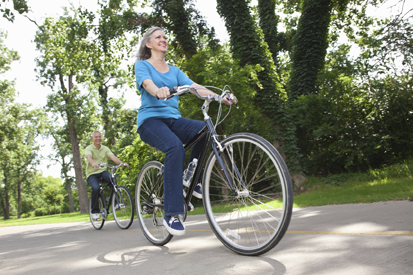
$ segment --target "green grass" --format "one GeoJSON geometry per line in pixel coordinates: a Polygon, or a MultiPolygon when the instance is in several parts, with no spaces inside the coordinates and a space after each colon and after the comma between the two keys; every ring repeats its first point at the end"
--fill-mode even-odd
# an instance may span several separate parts
{"type": "MultiPolygon", "coordinates": [[[[311,177],[306,181],[302,187],[294,192],[294,207],[301,207],[318,206],[338,204],[361,203],[369,203],[382,201],[401,200],[413,200],[413,160],[381,169],[371,170],[366,173],[358,173],[333,175],[323,178],[311,177]]],[[[32,217],[21,219],[0,220],[0,227],[9,226],[54,223],[79,222],[89,222],[89,214],[72,213],[36,217],[32,217]]],[[[188,215],[195,215],[205,213],[203,207],[198,207],[188,215]]],[[[275,205],[279,204],[276,200],[270,204],[275,205]]],[[[109,215],[109,220],[113,219],[113,215],[109,215]]]]}
{"type": "Polygon", "coordinates": [[[0,220],[0,227],[10,226],[25,225],[43,224],[54,223],[61,223],[78,222],[82,222],[89,221],[89,214],[81,214],[78,212],[73,212],[75,213],[70,213],[51,215],[35,217],[30,217],[21,219],[13,218],[9,220],[0,220]]]}
{"type": "Polygon", "coordinates": [[[398,200],[405,200],[413,198],[413,178],[407,178],[405,179],[390,179],[376,180],[367,182],[355,181],[349,181],[345,184],[339,186],[326,184],[309,186],[303,186],[307,187],[305,192],[294,196],[294,207],[299,207],[318,206],[338,204],[359,203],[367,203],[383,201],[398,200]]]}
{"type": "Polygon", "coordinates": [[[308,179],[300,190],[298,190],[294,196],[294,207],[298,207],[319,206],[337,204],[360,203],[366,203],[395,200],[413,200],[413,159],[402,163],[379,169],[372,169],[365,173],[359,173],[332,175],[324,178],[319,178],[313,177],[308,179]]]}

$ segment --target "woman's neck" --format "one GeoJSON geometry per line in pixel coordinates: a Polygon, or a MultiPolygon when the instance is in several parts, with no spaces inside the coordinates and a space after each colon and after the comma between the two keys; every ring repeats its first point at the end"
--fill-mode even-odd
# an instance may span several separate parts
{"type": "Polygon", "coordinates": [[[165,56],[164,53],[161,57],[161,55],[154,55],[154,54],[150,57],[152,58],[147,59],[148,62],[152,64],[153,67],[157,70],[162,73],[168,72],[169,71],[169,67],[165,60],[165,56]]]}

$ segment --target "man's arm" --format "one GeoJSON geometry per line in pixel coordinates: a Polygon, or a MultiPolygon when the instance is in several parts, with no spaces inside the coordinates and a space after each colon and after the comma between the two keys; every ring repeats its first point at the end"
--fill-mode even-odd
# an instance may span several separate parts
{"type": "Polygon", "coordinates": [[[123,166],[127,166],[125,167],[129,168],[129,165],[128,164],[121,161],[113,154],[108,156],[109,158],[110,159],[114,162],[119,165],[119,164],[123,163],[123,166]]]}
{"type": "Polygon", "coordinates": [[[99,168],[99,164],[97,163],[93,160],[92,155],[86,155],[86,157],[87,161],[91,164],[93,168],[97,169],[99,168]]]}

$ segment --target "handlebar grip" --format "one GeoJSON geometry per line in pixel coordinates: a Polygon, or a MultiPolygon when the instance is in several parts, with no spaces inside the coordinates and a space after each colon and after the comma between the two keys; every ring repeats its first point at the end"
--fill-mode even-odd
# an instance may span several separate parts
{"type": "Polygon", "coordinates": [[[177,93],[177,91],[178,87],[176,86],[171,89],[169,89],[171,95],[177,93]]]}
{"type": "MultiPolygon", "coordinates": [[[[177,91],[178,87],[176,86],[174,87],[170,89],[169,88],[170,96],[169,96],[165,99],[169,99],[171,98],[173,94],[177,93],[177,91]]],[[[156,99],[159,100],[158,96],[156,96],[156,99]]]]}

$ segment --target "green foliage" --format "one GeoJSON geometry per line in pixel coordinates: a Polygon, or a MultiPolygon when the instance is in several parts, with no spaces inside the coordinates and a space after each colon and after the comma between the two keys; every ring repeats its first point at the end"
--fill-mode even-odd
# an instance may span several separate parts
{"type": "Polygon", "coordinates": [[[261,112],[261,119],[267,122],[267,131],[257,133],[269,140],[286,158],[287,165],[292,173],[301,172],[300,157],[295,136],[295,128],[292,115],[288,110],[287,101],[287,96],[281,85],[268,47],[263,38],[263,33],[258,27],[245,0],[220,1],[217,4],[218,13],[225,19],[225,24],[230,36],[231,49],[235,59],[239,60],[241,67],[250,64],[258,64],[265,69],[258,74],[258,78],[263,89],[258,89],[254,97],[254,102],[255,108],[261,112]]]}
{"type": "Polygon", "coordinates": [[[175,39],[172,40],[170,44],[178,55],[184,55],[186,59],[189,59],[196,54],[198,49],[202,46],[203,38],[207,36],[207,40],[210,47],[215,48],[217,47],[218,42],[215,36],[215,29],[209,29],[205,20],[195,8],[192,0],[154,0],[152,4],[154,9],[154,16],[160,18],[165,18],[165,23],[164,27],[174,34],[175,39]]]}
{"type": "MultiPolygon", "coordinates": [[[[223,47],[215,51],[206,46],[204,49],[199,50],[198,54],[194,55],[192,59],[185,61],[179,64],[180,68],[187,72],[190,78],[197,83],[204,85],[219,93],[221,92],[209,86],[227,89],[230,88],[239,101],[239,110],[232,107],[231,111],[224,124],[217,128],[220,134],[227,135],[238,132],[246,131],[259,132],[264,132],[267,126],[266,122],[260,119],[260,112],[254,107],[253,98],[256,92],[255,87],[260,85],[257,75],[263,68],[259,65],[249,65],[241,67],[238,61],[233,59],[229,51],[228,47],[223,47]]],[[[187,95],[180,97],[180,107],[181,115],[192,119],[203,120],[201,109],[203,102],[194,96],[187,95]]],[[[218,111],[218,104],[211,104],[209,113],[215,122],[218,111]]],[[[223,107],[221,120],[227,114],[227,107],[223,107]]]]}
{"type": "Polygon", "coordinates": [[[63,203],[61,207],[61,213],[70,213],[70,208],[69,204],[65,203],[63,203]]]}
{"type": "Polygon", "coordinates": [[[118,157],[123,161],[129,164],[130,169],[125,169],[119,170],[116,177],[117,179],[118,185],[126,186],[134,195],[135,189],[135,185],[137,181],[137,178],[142,167],[148,162],[152,160],[157,160],[163,162],[164,157],[163,153],[151,147],[145,143],[140,139],[139,135],[136,134],[135,138],[132,144],[123,148],[118,157]]]}
{"type": "Polygon", "coordinates": [[[258,8],[260,21],[259,22],[260,27],[263,31],[265,40],[272,55],[273,60],[276,67],[278,67],[278,55],[280,44],[280,37],[278,33],[277,25],[279,21],[279,17],[275,13],[276,0],[258,0],[258,8]]]}
{"type": "Polygon", "coordinates": [[[53,185],[49,185],[43,190],[43,194],[45,202],[54,207],[55,214],[56,212],[56,206],[57,204],[61,204],[63,201],[63,196],[64,195],[60,194],[60,190],[59,186],[53,185]]]}
{"type": "Polygon", "coordinates": [[[36,217],[38,216],[42,216],[47,214],[44,214],[44,209],[42,208],[37,208],[39,209],[35,209],[34,213],[36,217]]]}
{"type": "Polygon", "coordinates": [[[10,209],[9,207],[10,215],[13,216],[17,216],[17,210],[14,204],[10,204],[10,209]]]}
{"type": "Polygon", "coordinates": [[[292,68],[288,91],[291,102],[302,95],[312,94],[317,91],[316,83],[318,74],[323,67],[328,45],[328,33],[330,22],[332,7],[332,0],[304,0],[302,7],[302,14],[299,21],[293,44],[293,49],[291,55],[292,68]]]}
{"type": "MultiPolygon", "coordinates": [[[[0,80],[0,147],[1,151],[0,160],[0,172],[2,179],[2,184],[0,188],[0,199],[5,206],[4,213],[5,219],[9,218],[10,195],[15,195],[18,210],[20,204],[22,188],[25,188],[31,184],[35,175],[36,167],[40,159],[38,155],[39,149],[36,139],[43,132],[44,128],[45,115],[41,109],[33,109],[30,104],[20,104],[15,102],[16,92],[14,88],[14,82],[6,80],[0,80]]],[[[3,38],[8,37],[2,32],[0,32],[0,50],[1,54],[0,61],[0,75],[9,70],[11,62],[18,60],[17,52],[7,49],[3,43],[3,38]]]]}
{"type": "Polygon", "coordinates": [[[82,168],[82,161],[79,142],[89,134],[85,129],[97,129],[98,122],[96,101],[97,97],[95,91],[84,93],[81,89],[81,84],[93,84],[95,69],[100,59],[98,44],[91,38],[94,14],[80,9],[73,10],[65,10],[65,15],[58,18],[46,18],[43,25],[39,27],[35,40],[37,49],[41,52],[41,56],[36,59],[38,77],[43,85],[47,85],[54,91],[48,97],[46,110],[54,115],[54,119],[62,118],[65,124],[66,133],[70,140],[77,187],[79,194],[79,202],[82,213],[88,213],[88,200],[82,168]]]}
{"type": "Polygon", "coordinates": [[[358,62],[347,59],[350,47],[342,46],[328,56],[327,68],[321,73],[320,90],[318,94],[302,96],[293,104],[297,118],[298,134],[301,149],[306,158],[306,165],[311,173],[338,173],[348,171],[365,171],[369,168],[375,168],[395,163],[412,155],[411,137],[413,133],[412,116],[413,103],[411,97],[412,77],[403,76],[398,78],[388,77],[381,79],[371,79],[367,82],[360,83],[354,77],[358,69],[358,62]]]}
{"type": "Polygon", "coordinates": [[[21,203],[21,214],[25,214],[29,213],[33,210],[33,206],[32,205],[29,201],[25,200],[24,199],[21,203]]]}
{"type": "Polygon", "coordinates": [[[3,17],[7,19],[8,21],[13,22],[15,18],[15,14],[14,14],[13,10],[19,13],[20,14],[26,13],[29,11],[29,7],[27,4],[27,0],[11,0],[13,1],[7,0],[2,0],[2,3],[0,3],[0,12],[3,13],[3,17]],[[13,8],[10,7],[11,1],[13,4],[13,8]]]}

